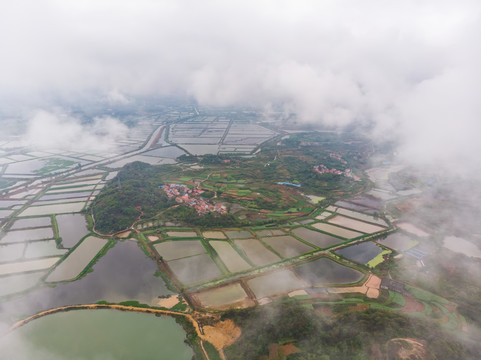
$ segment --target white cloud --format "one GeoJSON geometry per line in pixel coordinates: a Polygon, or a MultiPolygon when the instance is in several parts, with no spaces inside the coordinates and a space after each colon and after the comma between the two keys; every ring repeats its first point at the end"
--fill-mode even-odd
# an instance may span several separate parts
{"type": "Polygon", "coordinates": [[[117,119],[110,117],[98,117],[94,119],[92,124],[82,124],[79,120],[69,116],[52,113],[42,110],[38,110],[33,116],[28,123],[26,133],[23,139],[25,144],[37,149],[56,149],[86,152],[102,152],[115,150],[116,140],[123,138],[127,135],[128,128],[117,119]]]}
{"type": "Polygon", "coordinates": [[[480,114],[476,99],[470,95],[478,90],[475,80],[481,58],[480,28],[481,4],[478,0],[368,1],[343,0],[339,1],[147,1],[27,1],[3,2],[0,6],[0,79],[0,100],[16,96],[22,99],[37,99],[45,95],[74,96],[94,91],[119,104],[135,96],[180,94],[191,95],[201,104],[214,105],[247,104],[263,108],[282,103],[287,112],[295,111],[301,121],[340,126],[356,121],[375,121],[375,136],[398,136],[403,143],[402,152],[407,156],[434,161],[440,158],[457,158],[481,150],[471,139],[479,128],[474,119],[480,114]],[[451,136],[452,151],[443,145],[447,136],[451,136]]]}

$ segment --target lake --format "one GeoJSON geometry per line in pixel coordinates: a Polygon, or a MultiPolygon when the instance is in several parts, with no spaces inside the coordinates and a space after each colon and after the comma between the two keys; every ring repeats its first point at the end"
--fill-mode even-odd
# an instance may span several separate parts
{"type": "Polygon", "coordinates": [[[193,355],[192,349],[184,342],[185,333],[181,326],[172,317],[157,317],[151,314],[125,312],[114,310],[103,309],[101,310],[78,310],[53,314],[35,320],[19,328],[0,340],[0,348],[2,348],[2,357],[6,359],[33,359],[40,360],[63,359],[107,359],[111,360],[124,359],[169,359],[190,360],[193,355]]]}

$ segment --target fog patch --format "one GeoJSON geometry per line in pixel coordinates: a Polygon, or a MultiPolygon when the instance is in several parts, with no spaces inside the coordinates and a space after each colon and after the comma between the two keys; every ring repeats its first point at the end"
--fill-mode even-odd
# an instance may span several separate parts
{"type": "Polygon", "coordinates": [[[23,138],[25,145],[36,150],[44,150],[53,149],[94,153],[99,152],[112,151],[116,146],[117,141],[126,137],[128,133],[128,127],[115,118],[109,116],[95,117],[91,123],[87,124],[83,123],[78,119],[69,115],[56,113],[43,110],[38,110],[31,118],[28,123],[26,132],[23,138]]]}

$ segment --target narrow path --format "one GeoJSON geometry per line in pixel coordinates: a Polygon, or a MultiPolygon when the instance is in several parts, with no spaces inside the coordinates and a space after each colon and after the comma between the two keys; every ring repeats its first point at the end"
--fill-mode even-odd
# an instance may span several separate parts
{"type": "MultiPolygon", "coordinates": [[[[0,337],[5,335],[22,326],[32,321],[42,317],[60,312],[75,310],[90,309],[88,310],[106,309],[110,309],[143,313],[156,314],[171,315],[182,316],[188,319],[193,325],[196,332],[200,339],[200,345],[204,355],[205,359],[210,360],[202,342],[207,340],[198,323],[191,314],[181,313],[169,310],[146,308],[142,308],[130,306],[111,304],[84,304],[82,305],[72,305],[55,308],[40,312],[18,322],[11,326],[7,331],[0,335],[0,337]]],[[[219,352],[222,359],[226,360],[225,356],[223,352],[219,352]]]]}

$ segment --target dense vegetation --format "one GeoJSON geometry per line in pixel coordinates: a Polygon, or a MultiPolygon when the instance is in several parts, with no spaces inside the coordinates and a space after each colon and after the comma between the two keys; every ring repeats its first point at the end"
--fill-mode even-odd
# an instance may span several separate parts
{"type": "MultiPolygon", "coordinates": [[[[230,360],[241,359],[256,359],[268,354],[268,349],[271,344],[293,343],[299,348],[300,353],[289,355],[287,359],[317,359],[330,360],[386,358],[386,351],[393,351],[386,346],[389,340],[396,338],[414,338],[422,342],[426,351],[426,359],[477,359],[480,349],[467,347],[451,337],[434,324],[423,320],[411,318],[398,313],[381,310],[351,311],[342,313],[334,318],[323,318],[312,309],[306,308],[296,302],[287,301],[267,306],[243,310],[233,310],[225,313],[223,317],[232,319],[244,329],[241,338],[234,344],[226,349],[226,355],[230,360]]],[[[396,359],[391,352],[389,358],[396,359]]]]}
{"type": "Polygon", "coordinates": [[[203,215],[198,215],[193,208],[182,205],[168,210],[163,214],[163,218],[167,220],[180,221],[184,223],[188,223],[195,226],[204,227],[224,227],[237,226],[244,225],[239,221],[232,215],[228,214],[224,214],[210,213],[203,215]]]}
{"type": "Polygon", "coordinates": [[[140,162],[135,162],[126,165],[108,185],[103,190],[91,205],[95,220],[95,229],[104,233],[108,233],[122,230],[132,225],[135,220],[143,213],[143,217],[152,217],[158,212],[172,205],[168,200],[164,192],[157,187],[162,184],[162,173],[167,168],[156,167],[140,162]]]}
{"type": "Polygon", "coordinates": [[[292,214],[296,216],[306,215],[314,209],[302,193],[324,196],[330,200],[334,200],[360,192],[368,186],[368,181],[355,181],[342,175],[322,174],[316,173],[313,168],[321,163],[328,167],[343,170],[349,167],[359,175],[361,170],[353,166],[355,160],[362,163],[366,154],[365,143],[346,135],[313,133],[292,136],[279,145],[276,140],[265,144],[262,151],[256,157],[246,158],[230,155],[205,155],[201,157],[183,155],[180,159],[184,165],[153,166],[137,162],[126,165],[118,174],[102,191],[93,203],[91,209],[94,216],[96,229],[104,233],[111,233],[128,228],[140,217],[146,219],[154,217],[162,221],[170,221],[203,227],[221,227],[268,223],[288,218],[292,214]],[[240,205],[241,211],[223,215],[211,213],[199,217],[193,209],[183,205],[174,207],[175,201],[169,201],[159,186],[167,182],[175,182],[182,183],[190,187],[198,186],[205,192],[203,197],[212,201],[240,205]],[[293,182],[302,184],[302,188],[277,184],[282,181],[293,182]],[[193,162],[201,164],[200,168],[190,168],[193,162]],[[332,156],[333,152],[337,156],[342,156],[342,161],[332,156]],[[273,217],[268,216],[271,212],[276,212],[273,217]]]}

